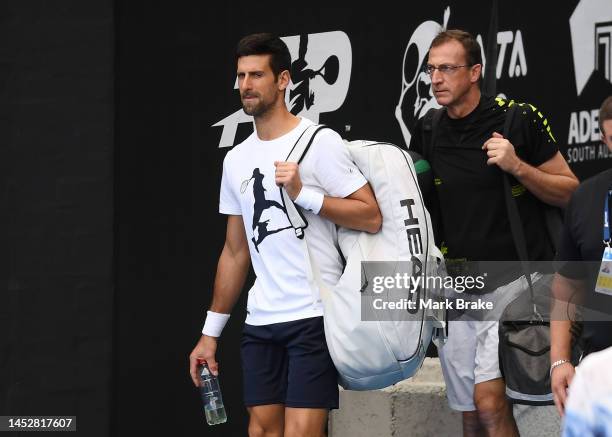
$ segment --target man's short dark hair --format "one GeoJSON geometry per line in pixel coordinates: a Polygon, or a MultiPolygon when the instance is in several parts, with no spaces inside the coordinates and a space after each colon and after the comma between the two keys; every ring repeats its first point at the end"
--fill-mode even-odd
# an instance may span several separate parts
{"type": "Polygon", "coordinates": [[[612,96],[610,96],[605,99],[600,108],[599,113],[599,127],[602,134],[606,135],[603,128],[603,122],[612,119],[612,96]]]}
{"type": "Polygon", "coordinates": [[[291,67],[291,57],[288,49],[285,43],[278,37],[270,33],[257,33],[246,36],[239,41],[236,51],[236,60],[243,56],[258,55],[270,55],[270,66],[276,78],[282,72],[286,70],[290,71],[291,67]]]}
{"type": "Polygon", "coordinates": [[[468,65],[472,66],[476,64],[482,64],[482,58],[480,46],[474,37],[468,32],[456,29],[441,31],[432,41],[430,48],[436,47],[453,40],[457,41],[464,47],[466,54],[466,61],[468,65]]]}

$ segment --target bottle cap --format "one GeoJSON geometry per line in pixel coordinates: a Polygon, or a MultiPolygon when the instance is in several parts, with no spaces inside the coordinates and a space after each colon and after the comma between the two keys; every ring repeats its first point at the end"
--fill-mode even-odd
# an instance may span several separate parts
{"type": "Polygon", "coordinates": [[[206,363],[205,363],[201,365],[202,370],[201,371],[201,376],[210,376],[211,374],[211,373],[206,363]]]}

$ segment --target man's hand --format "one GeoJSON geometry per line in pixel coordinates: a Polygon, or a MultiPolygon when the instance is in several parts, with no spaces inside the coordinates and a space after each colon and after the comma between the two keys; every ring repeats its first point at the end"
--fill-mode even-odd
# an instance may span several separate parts
{"type": "Polygon", "coordinates": [[[218,375],[218,363],[216,362],[215,355],[217,347],[217,338],[204,335],[202,336],[194,348],[189,357],[190,363],[190,374],[193,382],[196,387],[199,387],[199,378],[197,366],[206,362],[210,370],[214,375],[218,375]]]}
{"type": "Polygon", "coordinates": [[[295,200],[298,196],[302,188],[301,180],[299,174],[298,164],[293,162],[275,161],[274,164],[276,168],[275,175],[275,182],[277,186],[284,187],[291,199],[295,200]]]}
{"type": "Polygon", "coordinates": [[[504,171],[513,175],[517,174],[522,163],[515,152],[514,146],[500,134],[496,132],[494,132],[491,138],[486,141],[482,147],[482,149],[486,151],[489,158],[486,163],[489,165],[496,165],[504,171]]]}
{"type": "Polygon", "coordinates": [[[556,367],[552,370],[551,381],[551,386],[554,402],[560,416],[563,417],[567,396],[567,392],[569,385],[570,385],[575,373],[575,367],[570,363],[565,363],[556,367]]]}

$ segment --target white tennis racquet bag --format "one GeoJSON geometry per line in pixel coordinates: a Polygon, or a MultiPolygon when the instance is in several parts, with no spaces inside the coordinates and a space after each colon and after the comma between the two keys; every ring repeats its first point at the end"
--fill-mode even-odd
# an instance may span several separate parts
{"type": "MultiPolygon", "coordinates": [[[[342,228],[338,230],[339,245],[346,262],[345,269],[337,284],[330,288],[321,281],[316,261],[309,253],[303,231],[307,224],[299,209],[291,200],[285,190],[281,190],[288,216],[297,236],[303,240],[315,281],[319,288],[324,307],[324,321],[326,340],[330,354],[339,374],[339,383],[344,389],[365,390],[384,388],[414,375],[421,366],[432,337],[436,342],[445,340],[445,311],[424,307],[421,302],[440,300],[441,290],[432,288],[425,278],[438,275],[443,279],[445,274],[442,254],[435,245],[429,213],[424,206],[413,161],[405,151],[392,144],[368,141],[345,142],[352,158],[373,189],[383,218],[381,230],[375,234],[342,228]],[[413,277],[422,276],[422,286],[416,291],[405,290],[405,302],[413,301],[413,309],[393,309],[370,311],[378,298],[378,306],[392,298],[389,290],[373,292],[376,278],[372,276],[377,270],[389,273],[410,273],[413,277]]],[[[316,125],[308,127],[292,150],[286,161],[300,162],[312,143],[314,137],[324,126],[316,125]]],[[[395,289],[396,296],[404,291],[395,289]]]]}

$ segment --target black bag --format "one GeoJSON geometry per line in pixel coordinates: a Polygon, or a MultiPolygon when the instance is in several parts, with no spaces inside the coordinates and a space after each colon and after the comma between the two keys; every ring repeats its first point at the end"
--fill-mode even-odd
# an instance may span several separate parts
{"type": "MultiPolygon", "coordinates": [[[[528,286],[504,309],[499,325],[499,356],[500,368],[505,379],[507,396],[515,403],[534,405],[550,405],[554,404],[550,383],[550,312],[550,285],[553,275],[545,275],[536,282],[537,291],[532,281],[525,238],[517,206],[512,194],[510,180],[508,174],[504,173],[503,178],[506,203],[510,225],[514,242],[528,286]]],[[[504,137],[508,138],[510,127],[516,111],[516,106],[509,106],[504,126],[504,137]]],[[[556,247],[556,240],[552,243],[556,247]]]]}
{"type": "Polygon", "coordinates": [[[544,274],[534,283],[521,292],[504,310],[499,326],[499,361],[505,381],[507,396],[515,403],[534,405],[553,405],[553,399],[550,383],[550,328],[549,324],[550,316],[550,288],[552,281],[553,274],[544,274]]]}

